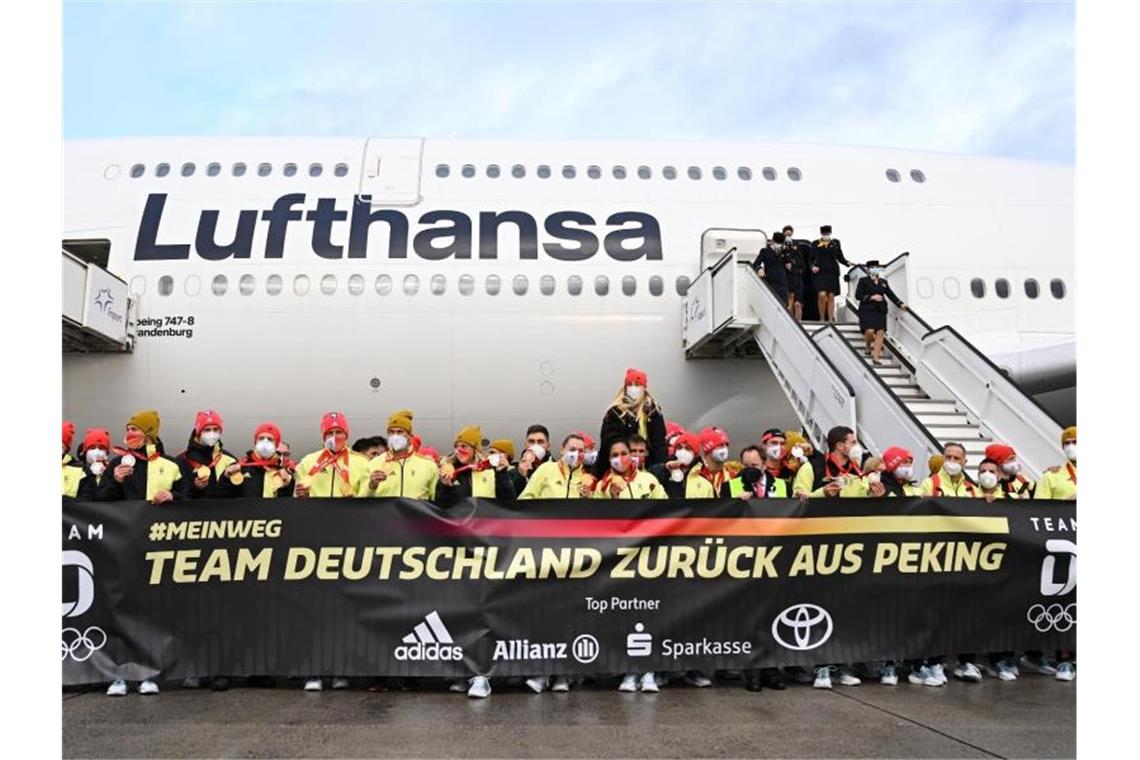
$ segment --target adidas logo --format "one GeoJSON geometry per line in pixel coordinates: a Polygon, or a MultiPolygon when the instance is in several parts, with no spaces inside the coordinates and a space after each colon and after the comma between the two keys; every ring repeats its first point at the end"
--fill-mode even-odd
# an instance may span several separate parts
{"type": "Polygon", "coordinates": [[[464,654],[462,646],[455,645],[453,638],[437,612],[432,611],[407,635],[402,640],[402,644],[396,647],[394,651],[395,658],[400,661],[461,661],[464,654]]]}

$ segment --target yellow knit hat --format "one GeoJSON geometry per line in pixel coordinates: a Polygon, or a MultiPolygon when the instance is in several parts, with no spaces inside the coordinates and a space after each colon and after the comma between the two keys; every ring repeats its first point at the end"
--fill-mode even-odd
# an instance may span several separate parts
{"type": "Polygon", "coordinates": [[[160,424],[158,411],[152,410],[138,412],[129,418],[127,424],[132,425],[142,430],[147,437],[151,442],[155,442],[159,436],[160,424]]]}
{"type": "Polygon", "coordinates": [[[388,419],[387,428],[400,428],[407,431],[410,435],[413,431],[412,427],[413,413],[411,410],[404,409],[394,412],[388,419]]]}
{"type": "Polygon", "coordinates": [[[490,443],[490,448],[494,449],[507,455],[509,459],[514,460],[515,456],[515,449],[512,441],[508,439],[498,439],[490,443]]]}
{"type": "Polygon", "coordinates": [[[480,427],[475,425],[471,425],[460,429],[455,438],[456,443],[462,442],[476,449],[481,449],[482,435],[480,427]]]}
{"type": "Polygon", "coordinates": [[[796,446],[802,446],[806,441],[805,437],[800,433],[796,431],[785,431],[784,435],[786,447],[789,450],[796,446]]]}
{"type": "Polygon", "coordinates": [[[944,457],[940,454],[935,454],[930,457],[928,461],[928,468],[929,472],[932,476],[940,472],[944,462],[944,457]]]}
{"type": "Polygon", "coordinates": [[[1062,446],[1066,440],[1076,440],[1077,436],[1077,426],[1071,426],[1062,430],[1061,439],[1062,446]]]}

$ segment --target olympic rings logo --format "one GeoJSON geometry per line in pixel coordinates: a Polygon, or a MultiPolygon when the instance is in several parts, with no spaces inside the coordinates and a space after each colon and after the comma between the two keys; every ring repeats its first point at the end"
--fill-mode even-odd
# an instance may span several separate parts
{"type": "Polygon", "coordinates": [[[106,633],[99,626],[91,626],[80,632],[77,628],[71,627],[62,629],[62,661],[66,661],[69,657],[76,662],[82,662],[88,659],[106,644],[108,638],[106,633]]]}
{"type": "Polygon", "coordinates": [[[1071,629],[1077,623],[1076,610],[1076,601],[1066,606],[1056,603],[1047,606],[1040,604],[1035,604],[1028,609],[1026,618],[1035,628],[1039,632],[1044,633],[1050,630],[1065,632],[1071,629]]]}

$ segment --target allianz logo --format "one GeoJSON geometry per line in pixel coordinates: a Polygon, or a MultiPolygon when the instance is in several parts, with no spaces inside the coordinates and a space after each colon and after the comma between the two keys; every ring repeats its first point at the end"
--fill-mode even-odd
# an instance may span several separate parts
{"type": "Polygon", "coordinates": [[[402,639],[402,643],[395,648],[394,655],[397,660],[418,662],[425,661],[459,661],[463,659],[464,651],[462,646],[456,645],[449,631],[436,611],[432,611],[407,635],[402,639]]]}
{"type": "Polygon", "coordinates": [[[588,664],[597,659],[601,648],[597,638],[589,634],[580,634],[571,643],[563,642],[533,642],[528,639],[497,640],[492,657],[496,661],[539,661],[562,660],[572,657],[581,664],[588,664]]]}

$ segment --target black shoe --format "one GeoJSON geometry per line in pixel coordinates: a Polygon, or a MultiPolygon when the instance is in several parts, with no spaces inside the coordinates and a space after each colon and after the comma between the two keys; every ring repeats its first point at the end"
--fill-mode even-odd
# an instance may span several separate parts
{"type": "Polygon", "coordinates": [[[216,677],[211,680],[210,685],[211,690],[218,691],[224,691],[230,689],[230,680],[226,677],[216,677]]]}
{"type": "Polygon", "coordinates": [[[786,686],[785,682],[778,669],[765,669],[762,673],[760,679],[764,687],[776,690],[785,690],[786,686]]]}
{"type": "Polygon", "coordinates": [[[250,676],[247,681],[248,685],[255,688],[275,688],[276,684],[276,678],[269,676],[250,676]]]}
{"type": "Polygon", "coordinates": [[[753,692],[760,692],[763,688],[763,683],[761,678],[757,676],[751,676],[746,679],[745,686],[746,690],[753,692]]]}

